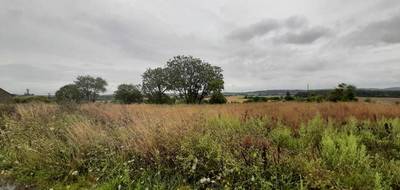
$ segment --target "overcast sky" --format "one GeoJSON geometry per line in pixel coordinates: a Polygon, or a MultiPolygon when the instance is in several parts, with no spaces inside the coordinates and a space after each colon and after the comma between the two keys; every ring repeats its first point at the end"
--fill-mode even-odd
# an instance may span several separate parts
{"type": "Polygon", "coordinates": [[[218,0],[48,0],[0,0],[0,87],[14,93],[23,93],[27,87],[35,94],[53,93],[64,84],[71,83],[79,75],[101,76],[109,82],[108,93],[112,93],[119,83],[141,83],[141,75],[145,69],[165,65],[166,61],[176,55],[192,55],[224,69],[225,91],[244,91],[270,89],[305,89],[308,82],[312,88],[330,88],[341,82],[351,83],[359,87],[387,87],[400,86],[400,0],[218,0]]]}

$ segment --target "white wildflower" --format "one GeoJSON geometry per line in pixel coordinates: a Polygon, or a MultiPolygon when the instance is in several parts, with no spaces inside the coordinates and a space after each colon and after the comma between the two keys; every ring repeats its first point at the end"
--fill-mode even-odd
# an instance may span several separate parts
{"type": "Polygon", "coordinates": [[[80,173],[76,170],[72,172],[71,174],[72,176],[76,176],[80,173]]]}
{"type": "Polygon", "coordinates": [[[207,183],[211,181],[210,178],[206,178],[204,177],[200,179],[200,183],[207,183]]]}
{"type": "Polygon", "coordinates": [[[199,159],[195,158],[192,166],[191,171],[194,172],[195,171],[197,166],[198,160],[199,159]]]}

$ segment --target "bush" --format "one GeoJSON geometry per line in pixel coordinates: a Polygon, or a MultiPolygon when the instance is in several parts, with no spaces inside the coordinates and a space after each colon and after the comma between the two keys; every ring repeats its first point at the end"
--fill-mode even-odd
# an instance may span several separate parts
{"type": "Polygon", "coordinates": [[[214,93],[213,93],[209,101],[210,104],[223,104],[227,103],[227,100],[224,95],[220,92],[216,92],[214,93]]]}
{"type": "Polygon", "coordinates": [[[327,132],[323,137],[321,143],[321,157],[325,166],[328,170],[335,171],[335,176],[339,186],[334,188],[347,189],[353,187],[370,187],[374,186],[375,177],[375,173],[371,166],[371,161],[367,153],[366,147],[358,142],[360,142],[359,138],[351,134],[350,135],[342,134],[335,134],[330,132],[329,135],[327,132]]]}
{"type": "Polygon", "coordinates": [[[172,99],[169,95],[165,94],[159,94],[156,96],[147,96],[147,100],[145,100],[146,103],[155,104],[175,104],[177,101],[175,97],[172,97],[172,99]]]}
{"type": "Polygon", "coordinates": [[[70,84],[62,87],[55,93],[56,101],[59,103],[79,103],[82,99],[83,98],[82,94],[79,89],[75,84],[70,84]]]}
{"type": "Polygon", "coordinates": [[[28,103],[51,103],[51,101],[48,97],[44,96],[16,96],[18,97],[14,97],[14,102],[19,104],[28,103]]]}
{"type": "Polygon", "coordinates": [[[143,102],[143,96],[138,86],[136,86],[128,84],[121,84],[120,86],[119,84],[117,91],[115,91],[114,96],[114,97],[118,102],[126,104],[136,103],[140,103],[143,102]]]}

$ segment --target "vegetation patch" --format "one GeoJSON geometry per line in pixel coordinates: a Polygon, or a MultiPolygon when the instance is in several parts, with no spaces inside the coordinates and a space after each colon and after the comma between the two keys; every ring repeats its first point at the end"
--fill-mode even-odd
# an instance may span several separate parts
{"type": "MultiPolygon", "coordinates": [[[[380,109],[378,105],[358,103],[338,104],[315,104],[314,108],[318,110],[298,120],[288,121],[289,116],[281,115],[287,111],[274,108],[269,104],[252,104],[256,108],[263,105],[262,111],[249,111],[247,104],[227,106],[161,106],[139,105],[130,106],[91,104],[78,106],[74,109],[67,110],[60,106],[41,104],[18,105],[2,109],[0,137],[0,168],[2,177],[38,189],[202,189],[207,188],[230,189],[400,189],[400,119],[395,115],[400,111],[397,105],[385,105],[385,109],[391,112],[378,111],[373,114],[383,116],[370,119],[363,119],[363,114],[370,109],[376,111],[380,109]],[[346,116],[337,115],[344,105],[348,111],[346,116]],[[356,107],[364,106],[364,112],[360,115],[356,107]],[[281,114],[280,116],[267,113],[281,114]]],[[[281,109],[299,110],[310,104],[286,103],[281,109]]]]}

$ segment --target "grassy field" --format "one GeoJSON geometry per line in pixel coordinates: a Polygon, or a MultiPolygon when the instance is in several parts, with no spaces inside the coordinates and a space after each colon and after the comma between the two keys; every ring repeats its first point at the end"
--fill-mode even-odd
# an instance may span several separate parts
{"type": "Polygon", "coordinates": [[[78,107],[47,104],[31,104],[12,106],[1,106],[0,129],[0,178],[31,189],[222,189],[400,189],[400,106],[395,104],[365,103],[314,103],[276,102],[274,103],[260,103],[217,105],[142,105],[86,104],[78,107]]]}

